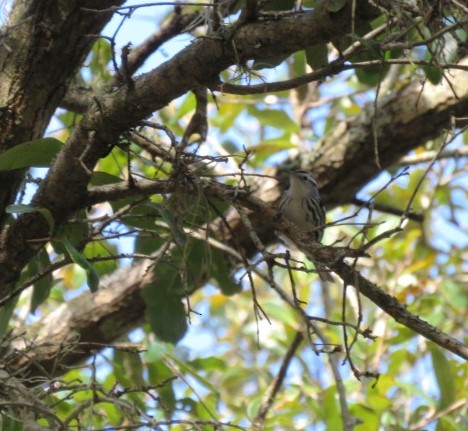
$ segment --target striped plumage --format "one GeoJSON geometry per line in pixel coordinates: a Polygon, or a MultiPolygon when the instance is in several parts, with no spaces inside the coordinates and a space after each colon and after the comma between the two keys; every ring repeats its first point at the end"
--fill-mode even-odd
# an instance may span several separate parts
{"type": "MultiPolygon", "coordinates": [[[[318,227],[318,229],[314,230],[315,240],[320,242],[323,236],[323,232],[325,221],[325,210],[321,200],[318,187],[316,182],[312,175],[306,171],[300,170],[290,171],[290,183],[289,187],[283,194],[279,203],[279,210],[287,220],[304,230],[311,230],[318,227]]],[[[329,273],[324,269],[323,265],[317,264],[316,265],[320,278],[324,281],[331,281],[332,279],[329,273]]]]}

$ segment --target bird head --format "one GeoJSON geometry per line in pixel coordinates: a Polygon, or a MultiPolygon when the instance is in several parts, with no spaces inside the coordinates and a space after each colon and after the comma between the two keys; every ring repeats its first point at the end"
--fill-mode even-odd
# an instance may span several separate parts
{"type": "Polygon", "coordinates": [[[316,181],[312,175],[308,172],[303,170],[289,170],[290,180],[290,191],[302,195],[314,194],[318,193],[318,187],[316,181]]]}

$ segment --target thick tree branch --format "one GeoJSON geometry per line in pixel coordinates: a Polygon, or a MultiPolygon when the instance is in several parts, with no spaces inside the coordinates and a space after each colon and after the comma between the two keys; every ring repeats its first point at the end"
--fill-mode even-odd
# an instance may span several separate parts
{"type": "MultiPolygon", "coordinates": [[[[242,40],[240,35],[255,36],[258,26],[269,26],[269,22],[243,25],[228,43],[215,39],[201,39],[156,70],[137,79],[133,90],[123,87],[106,95],[94,106],[74,133],[51,169],[51,173],[34,202],[50,210],[54,216],[58,226],[73,210],[124,192],[128,196],[141,193],[136,186],[136,191],[128,184],[116,186],[116,191],[97,189],[90,193],[86,189],[92,168],[96,162],[115,142],[120,132],[154,110],[158,109],[189,89],[209,82],[216,78],[205,76],[207,70],[214,75],[236,59],[238,53],[242,59],[255,57],[255,47],[251,39],[242,40]],[[237,49],[231,47],[233,40],[237,49]]],[[[384,168],[393,164],[411,149],[421,145],[428,139],[438,135],[450,124],[451,115],[466,113],[468,96],[462,78],[454,72],[453,83],[458,97],[454,96],[450,87],[411,84],[381,100],[376,114],[371,105],[360,117],[339,124],[329,137],[320,142],[316,159],[311,152],[290,160],[290,164],[313,168],[323,186],[325,199],[330,205],[350,201],[361,187],[381,171],[375,163],[373,132],[376,132],[381,163],[384,168]]],[[[0,280],[5,283],[14,281],[22,267],[37,250],[37,244],[28,240],[48,236],[48,227],[40,214],[29,214],[18,218],[3,238],[0,260],[0,280]]],[[[128,295],[124,292],[112,309],[104,309],[99,319],[102,324],[114,325],[111,317],[131,324],[130,317],[137,320],[144,306],[139,293],[128,295]]],[[[78,311],[68,320],[69,328],[76,328],[75,335],[84,339],[114,337],[126,329],[124,324],[115,331],[93,333],[96,320],[88,319],[78,311]]],[[[360,290],[367,290],[369,295],[379,301],[399,318],[403,308],[392,302],[384,292],[374,290],[345,266],[333,266],[333,270],[345,277],[357,277],[360,290]]],[[[267,241],[275,239],[274,230],[266,224],[261,207],[253,216],[253,224],[267,241]]],[[[403,319],[421,332],[433,329],[407,315],[403,319]]],[[[273,39],[261,39],[268,47],[270,54],[277,52],[278,38],[268,33],[273,39]]],[[[261,195],[268,201],[274,200],[277,195],[276,185],[261,195]]],[[[238,241],[249,251],[249,238],[239,230],[238,241]]],[[[437,340],[443,345],[459,346],[452,339],[438,336],[437,340]]],[[[93,308],[94,297],[89,295],[80,306],[93,308]]],[[[72,363],[89,354],[91,347],[87,350],[83,346],[84,354],[74,354],[72,363]]],[[[46,324],[40,331],[45,338],[54,329],[46,324]]],[[[295,35],[294,21],[284,26],[295,35]]],[[[253,204],[241,199],[239,204],[254,208],[253,204]]],[[[310,33],[326,39],[315,28],[310,33]]],[[[272,25],[276,34],[282,21],[272,25]]],[[[140,289],[137,278],[131,289],[140,289]]],[[[299,19],[310,19],[309,14],[301,14],[299,19]]],[[[64,332],[62,339],[68,340],[69,334],[64,332]]],[[[8,292],[7,286],[3,283],[3,293],[8,292]]],[[[308,26],[302,21],[301,31],[308,26]]],[[[91,310],[87,316],[92,316],[96,310],[91,310]]]]}
{"type": "MultiPolygon", "coordinates": [[[[285,17],[277,20],[248,23],[234,29],[234,33],[199,39],[153,71],[136,78],[131,88],[124,85],[97,100],[74,131],[52,166],[46,179],[31,203],[49,210],[55,221],[55,226],[59,227],[71,212],[84,205],[87,193],[86,188],[95,165],[100,158],[106,156],[122,132],[133,126],[154,111],[162,108],[174,99],[192,89],[210,85],[218,80],[218,73],[234,64],[243,64],[250,59],[294,52],[309,45],[312,39],[315,43],[329,41],[329,32],[324,25],[324,19],[312,11],[285,17]],[[284,39],[284,33],[291,36],[284,39]]],[[[47,238],[49,226],[39,213],[30,213],[19,217],[3,234],[0,243],[2,250],[0,257],[0,293],[6,293],[17,278],[21,270],[38,249],[37,238],[47,238]]],[[[350,29],[350,10],[344,10],[327,19],[326,23],[344,34],[350,29]]],[[[371,14],[366,16],[367,20],[373,18],[371,14]]],[[[361,22],[357,16],[355,22],[361,22]]]]}
{"type": "Polygon", "coordinates": [[[10,356],[6,364],[11,370],[22,370],[22,374],[29,377],[29,384],[33,385],[38,382],[32,378],[36,375],[40,380],[45,377],[50,377],[62,375],[70,365],[75,364],[101,348],[100,344],[109,344],[140,322],[144,315],[145,303],[140,294],[142,287],[150,281],[146,273],[147,267],[151,264],[151,260],[145,258],[129,267],[120,269],[110,276],[103,279],[98,292],[94,294],[87,292],[75,299],[64,303],[35,324],[28,327],[28,333],[26,338],[19,338],[12,343],[17,353],[10,356]],[[30,337],[34,338],[34,343],[30,346],[30,337]]]}
{"type": "MultiPolygon", "coordinates": [[[[400,92],[393,96],[380,111],[381,115],[391,120],[393,114],[405,110],[407,105],[414,106],[418,98],[428,99],[432,94],[435,98],[433,104],[426,100],[423,105],[427,109],[422,109],[412,114],[413,124],[418,124],[419,141],[413,132],[411,146],[416,147],[424,143],[428,137],[426,133],[434,134],[430,127],[423,127],[424,123],[431,124],[447,125],[451,106],[457,110],[459,105],[467,102],[465,93],[460,100],[454,100],[451,93],[445,92],[445,99],[441,100],[438,89],[427,85],[421,95],[421,87],[415,84],[406,89],[404,98],[397,97],[400,92]],[[441,111],[431,108],[440,103],[446,107],[441,111]],[[440,120],[440,116],[445,119],[447,124],[440,120]]],[[[333,189],[325,196],[329,203],[343,198],[342,194],[351,197],[356,184],[353,180],[355,175],[361,175],[361,171],[367,169],[367,177],[361,178],[359,187],[367,183],[378,169],[371,163],[370,169],[366,166],[358,172],[354,169],[348,170],[348,166],[357,166],[356,161],[366,157],[372,160],[373,154],[372,142],[368,140],[367,144],[361,143],[359,151],[352,151],[346,161],[342,159],[333,160],[330,169],[321,176],[322,180],[327,177],[331,182],[336,181],[343,175],[348,179],[348,187],[344,181],[342,188],[333,189]]],[[[147,180],[140,180],[131,185],[126,182],[92,188],[89,192],[85,202],[86,206],[100,202],[134,196],[143,196],[155,193],[169,193],[175,190],[176,186],[174,182],[170,180],[151,181],[147,180]]],[[[338,149],[355,147],[356,139],[362,136],[370,136],[371,120],[364,121],[359,118],[339,124],[337,130],[354,130],[354,133],[345,133],[346,141],[338,140],[334,142],[328,140],[323,146],[330,145],[332,150],[335,143],[338,149]]],[[[263,211],[254,211],[250,216],[258,233],[262,233],[262,237],[267,243],[274,240],[276,236],[273,229],[265,227],[263,211]]],[[[238,192],[232,188],[212,183],[206,185],[204,193],[208,196],[216,196],[223,200],[230,201],[238,192]]],[[[240,245],[251,252],[255,251],[250,239],[235,220],[231,220],[240,245]]],[[[407,150],[408,143],[400,137],[393,142],[393,156],[397,161],[407,150]]],[[[277,197],[276,183],[267,189],[263,189],[262,198],[272,201],[277,197]]],[[[135,307],[135,301],[144,307],[139,296],[131,296],[123,298],[123,305],[130,307],[135,307]]],[[[383,303],[389,305],[391,311],[404,311],[404,309],[396,307],[387,296],[382,295],[383,303]]],[[[111,322],[114,317],[107,316],[104,310],[101,320],[111,322]]],[[[299,160],[294,163],[308,163],[308,155],[302,155],[303,160],[299,160]]],[[[123,318],[118,311],[114,310],[116,319],[123,318]]],[[[85,329],[80,335],[89,334],[92,329],[85,329]]],[[[406,318],[411,323],[417,326],[420,322],[406,318]]],[[[105,342],[112,342],[113,333],[105,342]]],[[[367,284],[371,296],[374,292],[367,284]]],[[[142,314],[142,307],[135,314],[142,314]]],[[[73,327],[79,324],[73,323],[68,326],[73,327]]],[[[85,351],[81,357],[86,357],[85,351]]],[[[80,319],[79,313],[75,318],[80,319]]],[[[128,269],[130,274],[134,270],[128,269]]],[[[91,294],[88,301],[92,301],[91,294]]],[[[440,344],[445,345],[443,339],[440,344]]],[[[122,311],[126,316],[128,312],[122,311]]],[[[110,322],[111,327],[116,326],[110,322]]],[[[316,164],[311,164],[314,169],[316,164]]],[[[43,330],[47,333],[47,327],[43,330]]],[[[346,268],[342,269],[346,273],[346,268]]]]}
{"type": "MultiPolygon", "coordinates": [[[[403,166],[407,165],[411,165],[429,162],[433,160],[437,153],[436,151],[426,151],[419,154],[405,156],[399,161],[399,165],[403,166]]],[[[466,157],[468,157],[468,147],[461,147],[451,150],[443,150],[440,154],[438,158],[441,159],[446,159],[448,158],[456,160],[466,157]]]]}
{"type": "MultiPolygon", "coordinates": [[[[61,375],[68,367],[89,356],[96,348],[96,343],[109,344],[140,322],[144,314],[145,304],[141,296],[141,289],[149,283],[155,283],[147,269],[153,262],[149,259],[145,259],[125,268],[120,269],[103,281],[97,293],[86,292],[79,297],[62,305],[44,318],[28,328],[28,337],[34,337],[34,348],[22,353],[26,347],[16,343],[18,354],[8,365],[11,370],[22,370],[30,375],[42,376],[46,373],[55,376],[61,375]],[[63,351],[63,345],[67,345],[67,350],[63,351]]],[[[398,322],[449,351],[468,360],[468,347],[461,342],[431,325],[409,311],[405,305],[362,276],[359,272],[343,261],[344,256],[360,256],[359,251],[321,246],[317,243],[311,243],[310,239],[279,217],[276,209],[255,197],[241,194],[228,197],[230,201],[249,209],[255,214],[262,214],[262,224],[267,224],[271,230],[281,232],[297,244],[300,249],[324,262],[346,283],[355,287],[359,293],[366,297],[391,316],[398,322]]],[[[211,186],[210,193],[214,197],[219,190],[218,198],[222,200],[227,198],[224,191],[225,186],[211,186]]]]}
{"type": "MultiPolygon", "coordinates": [[[[468,85],[463,71],[456,71],[451,74],[451,86],[446,81],[436,86],[426,83],[413,82],[404,88],[396,90],[379,100],[377,113],[373,103],[368,104],[359,116],[337,123],[333,129],[308,152],[301,152],[291,157],[282,168],[301,168],[310,170],[318,180],[322,197],[327,208],[332,208],[338,205],[352,203],[360,189],[384,170],[396,164],[413,149],[422,146],[429,140],[439,136],[447,129],[452,128],[452,118],[467,116],[468,108],[468,85]],[[375,162],[375,148],[379,154],[380,166],[375,162]]],[[[229,219],[235,236],[240,239],[248,254],[256,249],[246,236],[240,219],[234,214],[229,219]]],[[[255,193],[267,201],[273,201],[279,197],[280,190],[277,182],[265,181],[255,193]]],[[[273,232],[266,228],[262,230],[262,218],[252,214],[252,222],[260,227],[257,232],[265,244],[275,240],[273,232]]],[[[464,58],[460,65],[468,65],[468,58],[464,58]]]]}
{"type": "MultiPolygon", "coordinates": [[[[95,39],[112,15],[110,12],[95,14],[83,11],[80,7],[95,5],[94,0],[87,0],[79,2],[69,1],[16,0],[13,5],[8,21],[1,29],[0,58],[0,153],[16,145],[42,136],[69,83],[84,60],[95,39]]],[[[2,228],[5,217],[5,207],[15,199],[18,188],[24,175],[22,169],[12,172],[0,173],[0,228],[2,228]]],[[[99,9],[122,4],[124,0],[104,0],[99,3],[99,9]]]]}
{"type": "MultiPolygon", "coordinates": [[[[200,16],[200,11],[185,14],[181,13],[180,7],[176,7],[174,13],[168,23],[163,25],[163,27],[157,30],[139,45],[131,49],[127,62],[127,68],[126,73],[130,76],[134,75],[150,56],[160,48],[166,42],[185,31],[188,26],[200,16]]],[[[71,110],[78,113],[84,114],[92,103],[94,94],[92,91],[84,89],[71,85],[60,104],[63,108],[71,110]]],[[[118,78],[120,75],[116,74],[110,84],[111,86],[120,84],[118,78]]]]}
{"type": "Polygon", "coordinates": [[[468,347],[460,341],[438,329],[409,311],[405,305],[400,303],[396,298],[388,294],[376,285],[365,278],[357,271],[343,261],[329,266],[346,283],[355,287],[359,293],[366,297],[388,314],[393,317],[396,321],[443,348],[468,361],[468,347]]]}

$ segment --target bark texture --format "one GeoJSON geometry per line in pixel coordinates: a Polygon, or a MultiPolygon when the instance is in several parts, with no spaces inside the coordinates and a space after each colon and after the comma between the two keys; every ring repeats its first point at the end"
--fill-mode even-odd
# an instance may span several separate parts
{"type": "MultiPolygon", "coordinates": [[[[103,0],[97,5],[91,0],[82,1],[74,0],[67,1],[17,0],[14,4],[8,21],[0,30],[0,154],[18,144],[41,137],[67,89],[68,85],[82,64],[97,36],[112,16],[112,12],[98,13],[87,11],[86,8],[103,9],[122,4],[124,0],[103,0]]],[[[0,230],[5,222],[5,207],[14,201],[25,171],[20,170],[0,174],[0,230]]]]}
{"type": "MultiPolygon", "coordinates": [[[[87,186],[93,169],[98,160],[108,154],[122,132],[191,89],[209,85],[218,80],[218,74],[229,66],[251,59],[269,57],[285,53],[292,53],[309,45],[312,41],[319,42],[329,40],[331,29],[336,28],[335,34],[345,34],[350,28],[350,9],[345,8],[340,13],[325,17],[314,12],[288,16],[279,20],[269,20],[246,24],[232,29],[218,37],[198,39],[171,59],[154,70],[105,93],[91,106],[81,122],[74,130],[64,148],[59,154],[40,190],[33,200],[33,205],[49,210],[55,221],[55,226],[59,227],[72,212],[86,205],[87,186]],[[286,39],[283,34],[292,34],[286,39]]],[[[7,293],[18,278],[22,269],[41,246],[40,239],[49,238],[49,225],[40,213],[30,213],[21,216],[4,230],[0,239],[0,295],[7,293]]],[[[364,18],[355,15],[356,25],[371,19],[370,9],[364,11],[364,18]]]]}
{"type": "MultiPolygon", "coordinates": [[[[200,38],[158,68],[135,79],[112,88],[100,95],[91,105],[56,159],[32,204],[47,209],[54,218],[56,228],[76,211],[92,203],[127,196],[144,195],[161,190],[171,192],[170,184],[144,183],[117,185],[106,194],[106,188],[88,190],[88,183],[96,163],[108,153],[123,132],[184,93],[201,86],[216,86],[219,73],[228,67],[254,59],[263,59],[291,53],[315,43],[329,41],[350,31],[351,11],[345,8],[336,14],[309,12],[268,20],[244,23],[212,38],[200,38]]],[[[98,6],[92,1],[49,2],[20,0],[16,2],[9,22],[2,30],[0,48],[0,152],[25,141],[40,137],[67,89],[69,83],[89,50],[94,39],[111,16],[111,12],[97,14],[82,8],[106,8],[123,1],[101,1],[98,6]]],[[[450,124],[452,116],[464,116],[468,110],[468,88],[459,71],[451,79],[452,87],[445,84],[437,87],[413,83],[381,99],[376,108],[372,103],[360,117],[343,122],[319,144],[314,153],[302,154],[290,160],[289,164],[311,169],[318,178],[328,207],[352,201],[357,191],[384,169],[394,164],[410,150],[441,134],[450,124]],[[375,163],[377,152],[380,164],[375,163]]],[[[14,370],[37,374],[61,375],[65,366],[86,358],[101,343],[110,343],[139,321],[145,306],[140,294],[146,262],[139,262],[114,274],[96,295],[86,294],[62,306],[35,326],[29,336],[35,337],[35,347],[28,352],[28,343],[17,346],[21,353],[12,357],[9,366],[14,370]],[[61,346],[74,340],[80,341],[64,355],[61,346]]],[[[21,216],[4,229],[0,237],[0,297],[8,294],[26,264],[49,239],[49,226],[41,213],[28,213],[21,216]]],[[[360,291],[405,324],[421,333],[428,328],[418,329],[421,322],[405,315],[402,307],[344,266],[332,268],[348,281],[360,284],[360,291]]],[[[23,172],[1,175],[0,210],[15,198],[23,172]]],[[[258,206],[252,217],[252,223],[266,244],[275,239],[272,215],[265,223],[265,211],[272,210],[258,206]]],[[[235,217],[229,217],[236,240],[249,254],[256,250],[245,228],[235,217]]],[[[352,18],[356,28],[374,18],[374,9],[366,2],[359,2],[352,18]]],[[[259,186],[257,193],[267,202],[274,202],[278,194],[277,185],[259,186]]],[[[207,187],[205,193],[223,200],[233,199],[223,188],[207,187]]],[[[456,350],[453,339],[446,339],[447,345],[456,350]]],[[[254,201],[240,200],[247,208],[254,201]]],[[[219,230],[219,237],[232,235],[219,230]]]]}
{"type": "MultiPolygon", "coordinates": [[[[458,98],[446,85],[436,86],[414,83],[401,90],[396,90],[381,102],[377,115],[386,119],[377,129],[373,127],[373,104],[369,105],[361,116],[340,123],[333,134],[335,139],[326,139],[321,144],[324,155],[313,161],[314,153],[301,154],[290,160],[290,164],[311,167],[323,184],[329,184],[329,191],[324,195],[329,207],[351,202],[356,192],[381,171],[375,164],[373,130],[378,131],[382,166],[388,167],[394,164],[410,150],[421,145],[431,138],[444,132],[444,128],[449,127],[451,115],[466,110],[468,101],[468,88],[464,85],[460,70],[453,77],[458,98]],[[409,136],[404,132],[406,123],[411,123],[413,127],[409,136]],[[390,126],[401,123],[401,127],[390,126]]],[[[63,371],[63,366],[68,366],[85,359],[96,349],[96,343],[110,344],[140,321],[134,317],[144,315],[145,306],[139,291],[149,282],[142,277],[150,262],[141,261],[120,270],[115,274],[103,281],[98,294],[86,293],[62,306],[52,314],[39,321],[27,334],[28,339],[35,337],[36,348],[28,353],[28,360],[22,355],[10,364],[13,369],[25,367],[29,373],[40,374],[46,371],[52,376],[59,376],[63,371]],[[80,340],[81,344],[70,348],[67,355],[60,354],[60,366],[56,358],[63,344],[74,340],[80,340]]],[[[343,263],[339,263],[332,269],[352,285],[358,284],[359,291],[401,323],[462,357],[468,355],[468,351],[455,340],[408,312],[402,304],[343,263]]],[[[143,180],[132,186],[123,183],[91,189],[88,204],[134,196],[143,196],[154,193],[170,193],[180,186],[171,181],[157,182],[143,180]]],[[[280,225],[275,226],[271,208],[251,207],[254,211],[250,215],[254,227],[266,244],[276,240],[275,230],[281,229],[280,225]]],[[[236,242],[230,241],[234,247],[239,245],[249,253],[254,253],[256,249],[246,229],[236,216],[228,217],[236,236],[236,242]]],[[[266,181],[254,194],[271,205],[279,194],[277,183],[266,181]]],[[[208,186],[203,190],[205,195],[227,201],[232,200],[235,194],[222,187],[208,186]]],[[[230,236],[230,232],[224,232],[220,223],[219,238],[230,236]]],[[[250,203],[240,199],[239,204],[249,207],[250,203]]]]}

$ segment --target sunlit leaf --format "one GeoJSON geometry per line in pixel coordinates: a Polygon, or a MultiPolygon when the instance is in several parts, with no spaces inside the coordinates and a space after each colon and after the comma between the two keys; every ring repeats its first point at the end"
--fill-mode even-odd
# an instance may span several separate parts
{"type": "Polygon", "coordinates": [[[262,398],[259,396],[257,396],[248,404],[247,409],[247,417],[250,419],[254,419],[256,416],[258,412],[262,402],[262,398]]]}
{"type": "Polygon", "coordinates": [[[293,121],[287,113],[282,110],[267,109],[261,110],[253,106],[249,106],[248,109],[250,115],[254,116],[264,125],[270,126],[290,133],[299,131],[299,127],[297,123],[293,121]]]}
{"type": "Polygon", "coordinates": [[[94,262],[93,265],[97,272],[101,276],[111,273],[118,268],[118,259],[111,257],[118,255],[118,249],[116,245],[107,241],[93,241],[87,244],[83,252],[83,254],[87,259],[91,259],[95,257],[109,257],[109,259],[101,261],[94,262]]]}
{"type": "Polygon", "coordinates": [[[262,307],[270,318],[281,321],[285,324],[293,328],[297,328],[298,323],[294,312],[289,308],[276,303],[270,302],[262,304],[262,307]]]}
{"type": "Polygon", "coordinates": [[[111,76],[109,71],[107,67],[108,63],[112,60],[112,49],[111,45],[109,41],[103,38],[98,38],[94,44],[92,50],[91,61],[90,59],[89,66],[94,76],[105,82],[109,80],[111,76]]]}
{"type": "Polygon", "coordinates": [[[184,99],[184,100],[181,105],[180,105],[176,111],[176,114],[172,117],[172,121],[174,122],[179,120],[184,116],[190,112],[194,111],[194,110],[196,106],[196,99],[193,93],[191,91],[184,99]]]}
{"type": "Polygon", "coordinates": [[[124,181],[123,179],[117,176],[110,174],[106,172],[98,171],[94,171],[91,177],[90,184],[92,186],[99,186],[104,185],[113,184],[124,181]]]}
{"type": "Polygon", "coordinates": [[[23,431],[24,429],[24,425],[22,421],[16,419],[13,412],[8,412],[9,409],[7,409],[8,414],[6,413],[1,413],[0,416],[0,427],[1,431],[23,431]]]}
{"type": "Polygon", "coordinates": [[[81,210],[76,213],[76,217],[84,221],[83,222],[67,223],[60,226],[57,230],[51,243],[56,253],[61,254],[66,254],[67,251],[65,245],[62,240],[64,238],[72,244],[72,245],[77,246],[83,239],[87,237],[88,233],[88,225],[85,220],[86,220],[86,214],[85,210],[81,210]]]}
{"type": "MultiPolygon", "coordinates": [[[[41,304],[49,297],[50,291],[53,285],[53,277],[51,273],[45,275],[34,284],[33,289],[33,293],[31,299],[30,309],[31,313],[34,313],[38,306],[41,304]]],[[[39,252],[30,262],[29,264],[31,267],[30,271],[31,275],[35,275],[41,272],[45,269],[50,266],[51,263],[47,252],[43,247],[39,252]]]]}
{"type": "Polygon", "coordinates": [[[212,383],[200,374],[196,369],[191,366],[190,362],[180,361],[177,357],[173,355],[169,355],[172,361],[174,361],[182,371],[186,374],[190,375],[200,383],[213,392],[211,393],[216,393],[218,390],[212,383]]]}
{"type": "Polygon", "coordinates": [[[235,120],[245,109],[245,105],[241,103],[224,103],[220,106],[218,115],[210,119],[213,126],[218,127],[222,133],[226,132],[232,127],[235,120]]]}
{"type": "Polygon", "coordinates": [[[436,378],[439,391],[439,407],[441,410],[448,407],[455,401],[456,397],[455,382],[457,378],[450,363],[440,348],[433,345],[431,345],[430,350],[434,371],[436,378]]]}
{"type": "Polygon", "coordinates": [[[306,60],[305,51],[298,51],[293,55],[293,59],[292,68],[294,76],[296,77],[304,75],[306,72],[306,60]]]}
{"type": "Polygon", "coordinates": [[[253,152],[254,156],[253,155],[252,163],[255,165],[261,164],[265,162],[265,160],[283,150],[286,150],[297,147],[291,140],[288,136],[275,139],[264,140],[254,146],[249,146],[247,150],[253,152]]]}
{"type": "Polygon", "coordinates": [[[337,402],[335,389],[334,387],[330,387],[325,390],[323,397],[323,418],[329,430],[335,430],[342,429],[342,421],[337,402]]]}
{"type": "Polygon", "coordinates": [[[68,239],[64,238],[61,239],[72,261],[78,265],[85,270],[87,277],[87,282],[88,286],[92,292],[96,292],[99,286],[99,276],[96,270],[92,264],[72,245],[68,239]]]}

